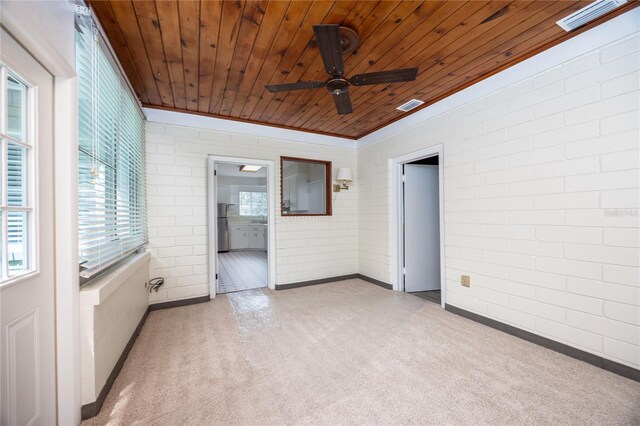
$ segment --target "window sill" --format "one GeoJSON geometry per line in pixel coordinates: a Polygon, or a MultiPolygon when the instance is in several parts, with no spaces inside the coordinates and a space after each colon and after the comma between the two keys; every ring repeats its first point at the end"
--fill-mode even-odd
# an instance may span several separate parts
{"type": "Polygon", "coordinates": [[[95,306],[99,305],[103,302],[121,286],[134,273],[142,267],[147,267],[150,259],[150,252],[134,254],[109,271],[93,280],[89,283],[80,288],[80,302],[81,306],[95,306]]]}

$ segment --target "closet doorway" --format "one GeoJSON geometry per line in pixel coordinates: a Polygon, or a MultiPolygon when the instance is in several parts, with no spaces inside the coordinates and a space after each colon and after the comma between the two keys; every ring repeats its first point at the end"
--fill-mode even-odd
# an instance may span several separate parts
{"type": "Polygon", "coordinates": [[[444,281],[443,242],[442,158],[440,146],[392,160],[397,172],[394,198],[397,206],[395,227],[398,280],[394,286],[395,290],[411,293],[428,301],[439,304],[444,307],[444,281]]]}

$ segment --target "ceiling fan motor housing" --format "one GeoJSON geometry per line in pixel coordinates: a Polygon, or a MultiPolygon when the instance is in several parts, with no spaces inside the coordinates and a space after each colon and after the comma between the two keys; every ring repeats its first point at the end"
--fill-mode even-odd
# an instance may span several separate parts
{"type": "Polygon", "coordinates": [[[326,86],[328,91],[334,94],[338,95],[342,93],[347,91],[349,84],[347,80],[341,77],[334,77],[327,82],[326,86]]]}

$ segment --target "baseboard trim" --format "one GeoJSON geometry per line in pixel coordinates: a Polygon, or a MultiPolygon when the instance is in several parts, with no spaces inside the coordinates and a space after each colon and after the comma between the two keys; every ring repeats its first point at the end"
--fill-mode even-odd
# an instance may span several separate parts
{"type": "Polygon", "coordinates": [[[82,420],[88,419],[95,416],[99,413],[106,398],[123,366],[125,361],[129,354],[148,316],[151,309],[148,307],[123,351],[97,398],[94,402],[86,404],[81,407],[81,416],[82,420]]]}
{"type": "Polygon", "coordinates": [[[294,283],[284,284],[276,284],[275,289],[278,290],[283,290],[322,284],[339,281],[353,279],[360,279],[381,287],[392,291],[392,285],[379,280],[374,279],[362,274],[357,273],[353,274],[307,281],[294,283]]]}
{"type": "Polygon", "coordinates": [[[346,275],[326,278],[307,281],[294,283],[284,284],[276,284],[275,289],[278,290],[284,290],[315,285],[328,283],[332,282],[345,280],[358,278],[358,274],[350,274],[346,275]]]}
{"type": "Polygon", "coordinates": [[[393,288],[392,284],[389,284],[384,282],[358,273],[357,276],[360,279],[368,282],[386,289],[390,290],[394,289],[393,288]]]}
{"type": "Polygon", "coordinates": [[[152,304],[148,307],[152,311],[159,310],[191,305],[196,304],[202,303],[206,303],[210,301],[210,295],[205,295],[207,296],[202,296],[194,298],[184,299],[179,300],[160,303],[152,304]]]}
{"type": "Polygon", "coordinates": [[[565,355],[588,363],[595,366],[632,380],[640,382],[640,370],[634,368],[573,347],[547,338],[483,316],[445,303],[445,309],[450,312],[506,333],[538,345],[565,355]]]}

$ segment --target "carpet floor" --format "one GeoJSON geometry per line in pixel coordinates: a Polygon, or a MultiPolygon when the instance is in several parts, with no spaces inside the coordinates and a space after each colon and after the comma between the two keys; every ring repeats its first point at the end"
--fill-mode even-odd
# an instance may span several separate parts
{"type": "Polygon", "coordinates": [[[439,306],[409,294],[388,291],[358,279],[276,292],[264,289],[219,295],[209,303],[151,312],[99,415],[82,423],[87,425],[122,424],[192,425],[231,424],[256,425],[306,424],[318,425],[465,424],[554,424],[640,424],[640,384],[445,311],[439,306]]]}

